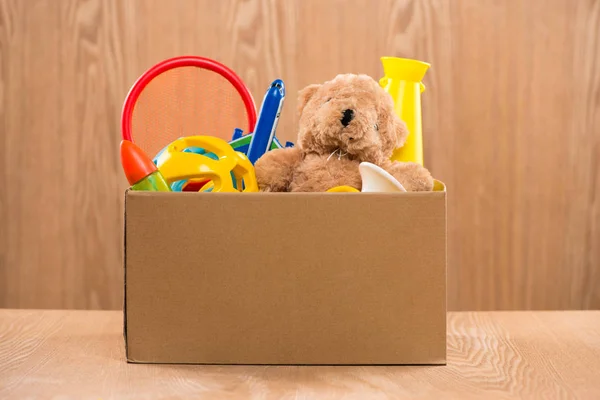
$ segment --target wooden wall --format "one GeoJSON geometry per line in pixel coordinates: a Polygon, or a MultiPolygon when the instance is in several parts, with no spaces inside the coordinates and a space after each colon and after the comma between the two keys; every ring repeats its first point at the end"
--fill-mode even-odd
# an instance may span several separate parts
{"type": "Polygon", "coordinates": [[[57,308],[120,308],[122,287],[121,248],[124,179],[118,157],[120,107],[131,84],[148,67],[165,58],[189,53],[219,59],[239,73],[259,102],[270,80],[284,78],[289,93],[277,135],[285,139],[295,138],[295,94],[302,86],[327,79],[340,72],[361,72],[381,76],[380,56],[389,55],[421,59],[433,64],[425,79],[424,128],[427,167],[448,185],[449,244],[448,299],[452,310],[600,308],[600,1],[592,0],[401,0],[197,0],[0,0],[0,307],[57,308]]]}

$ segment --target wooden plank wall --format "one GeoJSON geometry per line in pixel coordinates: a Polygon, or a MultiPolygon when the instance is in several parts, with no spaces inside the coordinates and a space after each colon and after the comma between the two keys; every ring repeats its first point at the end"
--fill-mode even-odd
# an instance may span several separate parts
{"type": "Polygon", "coordinates": [[[258,102],[272,78],[284,78],[289,93],[278,131],[280,138],[295,139],[295,92],[307,84],[324,81],[341,72],[361,72],[381,76],[380,55],[416,58],[433,63],[425,79],[424,128],[427,167],[448,185],[449,244],[448,299],[451,310],[600,308],[600,0],[539,0],[523,2],[508,0],[223,0],[173,1],[149,0],[0,0],[0,266],[0,307],[118,309],[122,302],[121,241],[124,181],[118,157],[120,107],[129,88],[138,75],[158,61],[175,55],[194,54],[218,59],[240,74],[258,102]]]}

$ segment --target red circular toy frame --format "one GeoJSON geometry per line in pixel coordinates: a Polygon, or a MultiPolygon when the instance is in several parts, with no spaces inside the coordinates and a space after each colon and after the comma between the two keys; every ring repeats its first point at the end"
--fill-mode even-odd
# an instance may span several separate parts
{"type": "Polygon", "coordinates": [[[132,118],[134,106],[143,90],[155,77],[169,70],[180,67],[197,67],[206,69],[219,74],[227,79],[235,88],[242,98],[246,109],[248,120],[248,132],[253,132],[256,123],[257,115],[255,103],[251,94],[241,79],[233,70],[218,62],[207,58],[196,56],[182,56],[165,60],[155,65],[138,78],[130,90],[127,96],[123,107],[121,120],[122,138],[129,141],[133,142],[131,131],[132,118]]]}

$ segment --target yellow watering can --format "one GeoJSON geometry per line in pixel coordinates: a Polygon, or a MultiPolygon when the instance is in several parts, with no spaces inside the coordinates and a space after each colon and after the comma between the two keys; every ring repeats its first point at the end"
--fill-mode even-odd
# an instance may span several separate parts
{"type": "Polygon", "coordinates": [[[395,161],[415,162],[423,165],[423,150],[421,104],[421,94],[425,89],[422,80],[431,64],[416,60],[393,57],[381,57],[384,71],[384,77],[379,82],[383,89],[391,95],[394,100],[396,113],[407,125],[409,135],[403,147],[395,150],[391,159],[395,161]]]}

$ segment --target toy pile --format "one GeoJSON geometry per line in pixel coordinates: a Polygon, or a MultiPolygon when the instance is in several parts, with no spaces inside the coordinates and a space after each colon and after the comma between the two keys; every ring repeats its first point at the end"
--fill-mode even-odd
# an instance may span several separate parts
{"type": "Polygon", "coordinates": [[[296,146],[288,141],[284,146],[275,135],[285,96],[285,83],[278,78],[269,86],[257,117],[254,102],[246,86],[232,70],[217,62],[206,58],[185,56],[167,60],[153,67],[140,77],[129,92],[123,108],[121,154],[122,165],[132,190],[161,191],[238,192],[396,192],[433,190],[434,180],[423,164],[420,117],[420,96],[424,88],[421,81],[429,65],[420,61],[386,57],[382,58],[386,75],[378,82],[364,74],[341,74],[324,83],[310,85],[300,91],[298,99],[299,121],[296,146]],[[194,91],[208,87],[204,107],[209,119],[219,119],[218,112],[226,113],[235,101],[244,106],[248,133],[239,127],[234,129],[230,140],[197,132],[193,101],[194,91]],[[204,84],[207,74],[212,74],[212,85],[204,84]],[[186,107],[191,110],[189,116],[185,114],[186,107]],[[172,118],[165,123],[165,115],[172,118]]]}

